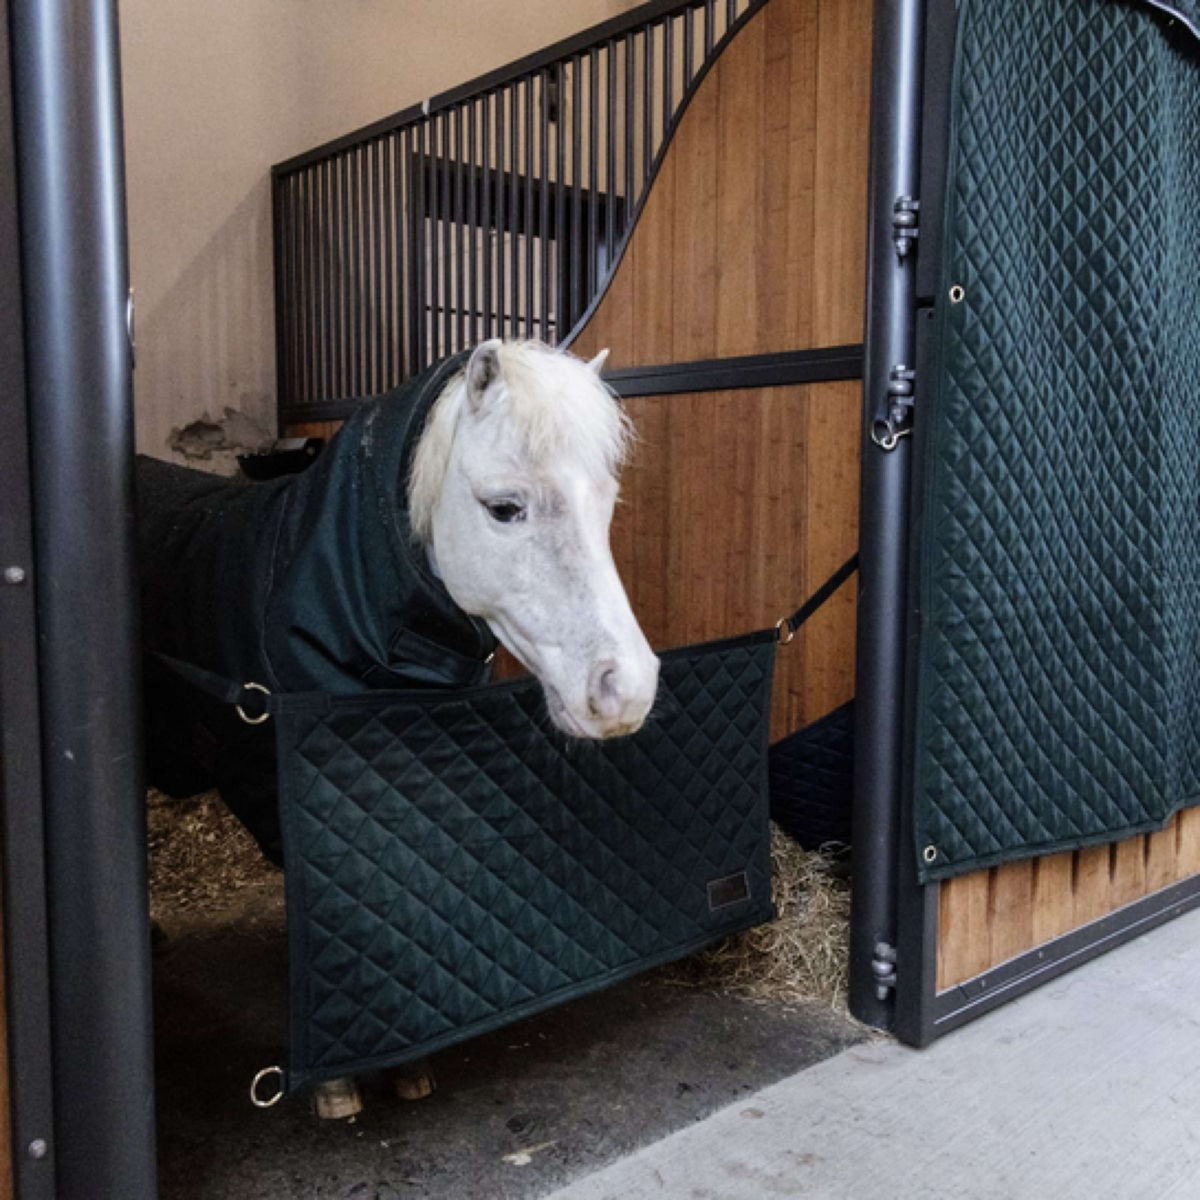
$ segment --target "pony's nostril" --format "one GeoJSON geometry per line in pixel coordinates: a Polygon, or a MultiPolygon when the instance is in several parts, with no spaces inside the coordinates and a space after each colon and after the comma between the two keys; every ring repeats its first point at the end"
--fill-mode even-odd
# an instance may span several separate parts
{"type": "Polygon", "coordinates": [[[593,717],[613,718],[619,715],[621,704],[618,667],[616,663],[610,660],[597,664],[592,670],[588,691],[588,705],[590,713],[593,717]]]}

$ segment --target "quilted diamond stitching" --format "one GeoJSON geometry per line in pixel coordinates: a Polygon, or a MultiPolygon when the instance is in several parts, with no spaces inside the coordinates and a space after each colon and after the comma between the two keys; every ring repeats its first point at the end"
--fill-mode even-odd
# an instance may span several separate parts
{"type": "Polygon", "coordinates": [[[1199,71],[1196,43],[1144,8],[1103,0],[1058,0],[1033,6],[1017,0],[968,1],[961,16],[946,280],[964,285],[967,301],[945,310],[928,450],[921,677],[918,704],[917,843],[939,851],[925,879],[1150,828],[1200,792],[1200,588],[1200,480],[1192,411],[1200,368],[1200,222],[1199,71]]]}
{"type": "Polygon", "coordinates": [[[509,1011],[612,976],[770,913],[763,750],[773,648],[768,641],[750,641],[665,656],[660,717],[640,735],[601,745],[568,744],[547,729],[536,684],[476,692],[339,702],[330,713],[285,709],[278,728],[288,862],[289,922],[293,927],[293,1077],[380,1064],[420,1053],[423,1045],[501,1022],[509,1011]],[[706,881],[745,869],[749,875],[751,902],[712,914],[707,906],[706,881]]]}

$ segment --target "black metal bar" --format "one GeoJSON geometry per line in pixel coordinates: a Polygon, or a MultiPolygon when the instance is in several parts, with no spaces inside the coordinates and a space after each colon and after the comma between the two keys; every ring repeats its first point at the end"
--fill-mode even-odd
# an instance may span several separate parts
{"type": "Polygon", "coordinates": [[[523,219],[524,240],[523,244],[525,291],[524,307],[525,311],[525,337],[532,338],[535,334],[534,239],[534,214],[533,191],[534,159],[534,125],[533,106],[534,84],[533,77],[528,77],[523,83],[524,125],[524,167],[525,173],[523,219]]]}
{"type": "Polygon", "coordinates": [[[334,296],[334,358],[335,374],[333,395],[348,395],[347,381],[348,355],[346,350],[348,337],[345,309],[346,305],[346,263],[348,259],[348,222],[346,196],[346,162],[339,157],[330,164],[333,170],[332,184],[335,218],[333,229],[336,238],[333,262],[335,291],[334,296]]]}
{"type": "Polygon", "coordinates": [[[691,84],[694,71],[694,24],[695,10],[692,6],[685,10],[683,17],[683,56],[684,62],[683,87],[685,91],[691,84]]]}
{"type": "Polygon", "coordinates": [[[905,596],[910,454],[908,438],[887,452],[870,439],[874,413],[893,366],[913,362],[915,305],[913,255],[899,260],[893,247],[891,222],[895,197],[916,194],[918,169],[923,0],[878,0],[875,10],[871,120],[871,164],[866,355],[864,367],[864,427],[860,539],[861,567],[858,619],[855,801],[853,823],[855,858],[851,928],[850,1003],[855,1016],[871,1025],[888,1026],[893,1016],[889,994],[880,996],[874,962],[878,945],[896,946],[897,855],[905,850],[899,844],[905,632],[905,609],[896,599],[905,596]]]}
{"type": "MultiPolygon", "coordinates": [[[[466,224],[469,237],[468,279],[469,301],[467,305],[469,322],[467,332],[468,344],[475,345],[479,340],[479,294],[478,279],[480,224],[478,216],[478,202],[481,180],[477,164],[476,134],[478,111],[478,103],[472,99],[465,110],[469,115],[469,135],[467,143],[467,156],[470,166],[470,184],[467,199],[467,211],[466,224]]],[[[482,181],[486,188],[486,174],[482,181]]]]}
{"type": "Polygon", "coordinates": [[[549,128],[550,74],[548,70],[543,70],[540,75],[541,99],[540,146],[539,227],[539,240],[540,332],[539,336],[547,343],[552,341],[550,326],[550,249],[551,245],[550,228],[550,167],[549,128]]]}
{"type": "Polygon", "coordinates": [[[3,886],[3,941],[9,1101],[12,1166],[17,1195],[23,1200],[53,1200],[56,1194],[51,1006],[39,680],[36,610],[37,564],[34,558],[22,283],[20,265],[17,170],[10,62],[8,3],[0,1],[0,264],[0,422],[0,567],[5,573],[0,585],[0,813],[0,880],[3,886]],[[25,1149],[40,1140],[48,1152],[38,1159],[25,1149]]]}
{"type": "Polygon", "coordinates": [[[647,189],[652,178],[654,117],[654,28],[651,24],[644,31],[643,114],[643,167],[642,190],[647,189]]]}
{"type": "Polygon", "coordinates": [[[506,190],[505,185],[506,157],[504,133],[506,92],[496,92],[495,130],[496,164],[496,235],[495,244],[496,282],[495,298],[497,310],[493,335],[504,336],[506,311],[505,237],[507,229],[506,216],[506,190]]]}
{"type": "Polygon", "coordinates": [[[864,349],[860,344],[835,347],[617,369],[605,373],[605,381],[623,398],[796,385],[862,378],[864,349]]]}
{"type": "Polygon", "coordinates": [[[588,97],[589,119],[588,154],[588,210],[586,255],[587,277],[587,296],[589,300],[596,292],[598,285],[598,262],[599,240],[598,202],[599,122],[598,52],[594,47],[588,55],[588,97]]]}
{"type": "MultiPolygon", "coordinates": [[[[849,380],[863,377],[863,348],[860,344],[832,347],[627,368],[605,372],[604,379],[620,397],[629,398],[775,387],[849,380]]],[[[286,415],[289,423],[340,419],[353,413],[358,405],[358,400],[347,398],[292,408],[286,415]]]]}
{"type": "Polygon", "coordinates": [[[466,344],[466,320],[465,223],[464,166],[463,105],[454,109],[455,153],[455,185],[454,208],[455,238],[455,293],[456,317],[454,349],[460,351],[466,344]]]}
{"type": "Polygon", "coordinates": [[[320,365],[319,382],[322,395],[333,396],[333,281],[331,240],[335,226],[332,219],[332,206],[329,163],[317,165],[311,174],[315,175],[321,215],[321,230],[318,256],[320,332],[319,361],[320,365]]]}
{"type": "Polygon", "coordinates": [[[580,263],[582,251],[581,232],[582,221],[581,164],[582,155],[581,140],[582,134],[580,113],[582,92],[581,75],[583,59],[577,55],[572,64],[572,192],[569,260],[566,267],[570,281],[571,300],[566,327],[572,327],[583,307],[580,263]]]}
{"type": "Polygon", "coordinates": [[[425,143],[428,125],[424,124],[405,132],[408,205],[406,210],[413,214],[409,226],[408,249],[409,272],[408,309],[410,340],[409,374],[416,374],[424,367],[426,273],[425,258],[426,232],[425,201],[426,160],[425,143]]]}
{"type": "Polygon", "coordinates": [[[520,336],[520,315],[519,210],[520,197],[519,188],[518,149],[520,138],[519,107],[519,84],[513,83],[509,90],[509,127],[511,168],[509,178],[510,191],[509,224],[510,288],[511,292],[508,335],[515,338],[520,336]]]}
{"type": "Polygon", "coordinates": [[[436,361],[440,356],[441,255],[439,245],[439,225],[442,207],[438,163],[440,154],[439,139],[440,117],[430,120],[428,126],[429,154],[423,160],[423,177],[420,186],[429,188],[428,228],[422,249],[426,255],[429,286],[426,337],[423,354],[429,356],[421,364],[436,361]]]}
{"type": "Polygon", "coordinates": [[[478,341],[492,336],[494,328],[492,312],[492,282],[495,253],[495,240],[492,221],[492,199],[494,184],[491,166],[492,125],[491,120],[491,95],[486,92],[482,99],[481,123],[482,143],[481,169],[482,185],[481,218],[480,222],[483,245],[481,318],[482,326],[478,341]]]}
{"type": "MultiPolygon", "coordinates": [[[[133,427],[118,30],[114,0],[18,4],[9,12],[18,167],[33,518],[50,952],[55,1125],[42,1134],[55,1158],[58,1196],[154,1197],[156,1189],[146,854],[132,525],[133,427]]],[[[31,1169],[23,1146],[18,1170],[31,1169]]]]}
{"type": "Polygon", "coordinates": [[[665,144],[671,123],[673,113],[674,55],[674,19],[669,17],[663,21],[664,46],[662,119],[662,137],[665,144]]]}
{"type": "Polygon", "coordinates": [[[611,270],[614,256],[616,239],[615,216],[617,191],[615,182],[616,174],[617,79],[616,64],[616,43],[609,43],[606,48],[606,170],[605,186],[606,202],[605,239],[605,270],[611,270]]]}
{"type": "Polygon", "coordinates": [[[704,30],[704,49],[706,62],[711,56],[715,41],[715,0],[705,0],[704,9],[705,13],[704,30]]]}
{"type": "Polygon", "coordinates": [[[569,326],[567,311],[569,300],[564,274],[566,255],[566,141],[565,136],[566,114],[566,90],[565,67],[562,62],[556,65],[556,91],[558,103],[558,115],[555,134],[556,147],[554,248],[555,270],[555,306],[554,311],[556,344],[561,338],[563,330],[569,326]]]}
{"type": "Polygon", "coordinates": [[[371,143],[367,156],[368,178],[370,184],[371,221],[367,223],[367,245],[371,252],[371,293],[374,310],[374,320],[371,331],[371,343],[367,346],[370,371],[367,386],[372,391],[383,391],[384,312],[383,307],[383,208],[379,195],[380,176],[384,175],[380,158],[383,154],[383,138],[379,139],[371,143]]]}
{"type": "Polygon", "coordinates": [[[442,261],[440,273],[442,284],[441,305],[441,317],[443,336],[441,353],[434,358],[451,353],[456,349],[454,342],[454,296],[453,292],[454,232],[454,194],[451,157],[452,113],[448,110],[439,117],[441,132],[440,167],[443,189],[441,206],[436,210],[442,233],[441,243],[442,261]]]}
{"type": "Polygon", "coordinates": [[[311,284],[312,244],[316,222],[314,218],[310,183],[305,175],[297,178],[299,195],[300,229],[298,264],[298,286],[296,320],[299,352],[297,393],[302,397],[312,398],[313,342],[311,284]]]}
{"type": "Polygon", "coordinates": [[[365,222],[362,211],[363,197],[363,151],[361,147],[354,149],[349,158],[350,178],[351,215],[350,308],[352,315],[354,368],[352,379],[353,394],[364,395],[364,345],[365,303],[368,293],[364,283],[366,269],[363,236],[365,222]]]}
{"type": "MultiPolygon", "coordinates": [[[[273,281],[275,312],[282,315],[286,313],[289,296],[286,283],[287,258],[285,250],[285,241],[287,225],[285,210],[286,201],[285,194],[290,188],[290,181],[271,180],[272,242],[273,281]]],[[[277,320],[275,330],[276,397],[278,421],[278,408],[284,396],[289,394],[288,363],[286,349],[287,324],[285,320],[277,320]]]]}
{"type": "Polygon", "coordinates": [[[634,187],[636,112],[636,44],[633,34],[627,34],[624,40],[625,98],[623,149],[625,190],[625,220],[622,227],[622,236],[627,227],[634,197],[634,187]]]}
{"type": "Polygon", "coordinates": [[[737,0],[726,0],[726,33],[734,25],[737,19],[737,0]]]}
{"type": "Polygon", "coordinates": [[[383,149],[382,174],[383,234],[383,258],[386,266],[385,285],[386,335],[385,374],[386,385],[390,390],[401,381],[398,360],[402,324],[398,316],[396,300],[399,267],[397,225],[401,218],[399,196],[399,137],[391,134],[381,145],[383,149]]]}

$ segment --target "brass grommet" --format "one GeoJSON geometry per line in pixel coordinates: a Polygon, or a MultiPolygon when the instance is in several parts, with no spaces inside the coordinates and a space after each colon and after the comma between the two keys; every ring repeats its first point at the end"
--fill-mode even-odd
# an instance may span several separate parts
{"type": "Polygon", "coordinates": [[[962,303],[965,298],[965,290],[961,284],[953,284],[949,290],[949,299],[951,303],[956,305],[962,303]]]}

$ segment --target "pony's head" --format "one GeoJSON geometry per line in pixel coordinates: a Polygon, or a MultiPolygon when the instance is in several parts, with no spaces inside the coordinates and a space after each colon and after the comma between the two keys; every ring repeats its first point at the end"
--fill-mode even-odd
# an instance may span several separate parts
{"type": "Polygon", "coordinates": [[[574,736],[601,738],[634,732],[643,724],[655,697],[659,665],[634,617],[612,559],[608,533],[618,492],[617,475],[627,453],[632,431],[617,402],[598,376],[604,354],[589,363],[536,342],[504,343],[493,339],[475,349],[464,372],[451,382],[435,402],[415,452],[408,493],[411,524],[456,605],[487,622],[501,643],[541,681],[553,723],[574,736]]]}

